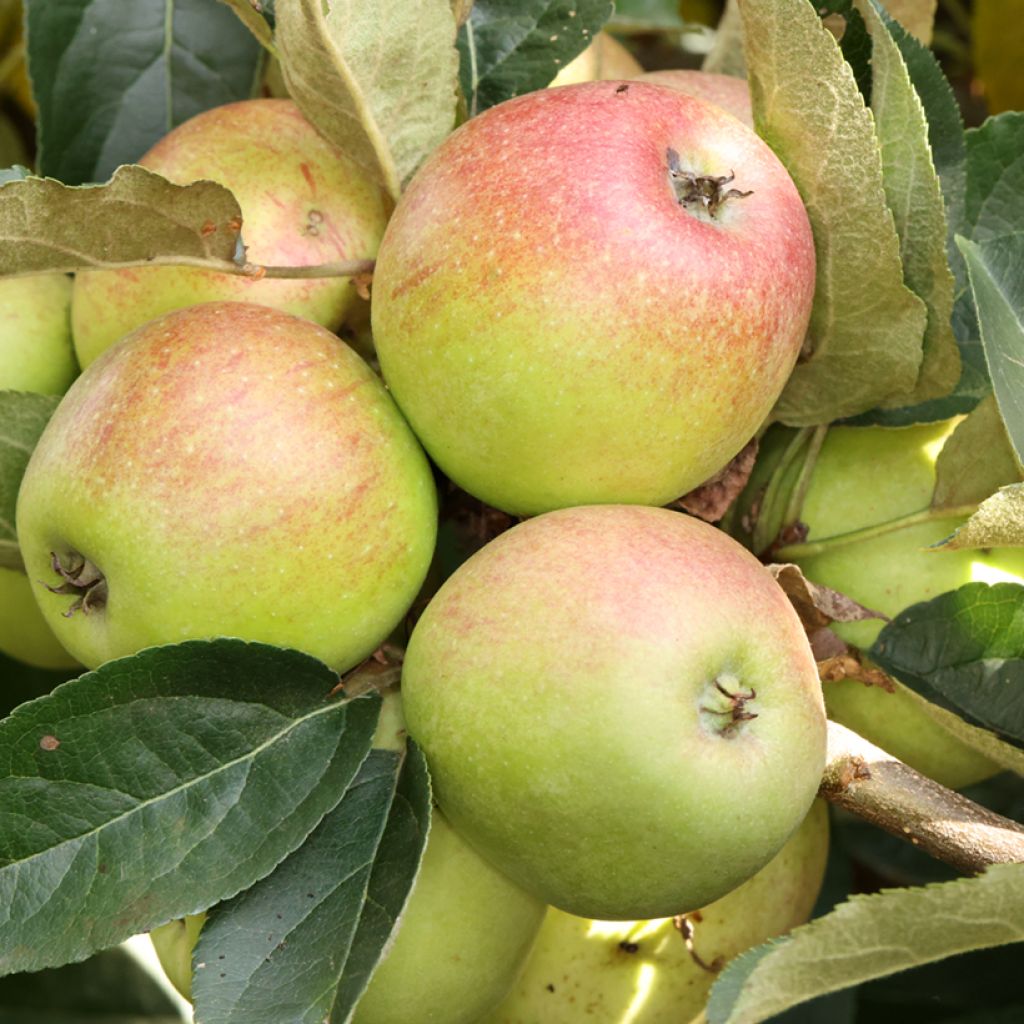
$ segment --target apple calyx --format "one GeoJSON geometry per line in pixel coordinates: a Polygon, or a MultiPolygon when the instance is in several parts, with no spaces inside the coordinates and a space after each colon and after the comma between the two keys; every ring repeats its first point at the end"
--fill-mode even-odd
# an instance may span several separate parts
{"type": "Polygon", "coordinates": [[[74,595],[76,599],[63,614],[66,618],[72,617],[75,612],[80,610],[87,615],[104,607],[108,596],[108,585],[105,577],[99,568],[78,552],[70,552],[67,557],[67,563],[55,552],[51,552],[51,568],[64,582],[56,586],[43,583],[53,594],[74,595]]]}
{"type": "Polygon", "coordinates": [[[758,717],[757,713],[748,709],[750,703],[756,699],[757,693],[752,687],[748,692],[740,688],[738,679],[730,674],[722,674],[705,687],[700,708],[702,724],[710,731],[717,733],[725,738],[731,738],[738,734],[743,724],[758,717]]]}
{"type": "Polygon", "coordinates": [[[733,198],[744,198],[754,193],[751,191],[743,191],[733,188],[725,190],[724,186],[735,180],[735,173],[731,171],[728,175],[723,176],[701,175],[683,168],[677,151],[670,147],[666,150],[670,181],[679,204],[687,207],[698,206],[713,218],[726,201],[733,198]]]}

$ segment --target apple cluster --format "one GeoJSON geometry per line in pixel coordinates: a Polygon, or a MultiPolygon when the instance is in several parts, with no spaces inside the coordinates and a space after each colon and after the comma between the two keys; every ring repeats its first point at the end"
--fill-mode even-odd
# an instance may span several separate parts
{"type": "MultiPolygon", "coordinates": [[[[723,469],[765,421],[794,365],[808,324],[816,272],[813,240],[802,200],[780,161],[740,118],[690,94],[707,87],[745,108],[713,82],[676,80],[594,82],[524,95],[469,120],[434,151],[392,212],[367,173],[321,139],[289,100],[255,100],[210,110],[172,131],[140,163],[176,182],[217,179],[240,199],[249,260],[296,267],[377,256],[369,310],[351,278],[246,279],[181,266],[95,271],[22,283],[17,309],[39,306],[38,323],[3,327],[38,339],[4,386],[65,394],[33,453],[18,496],[17,531],[27,575],[3,573],[22,610],[4,649],[36,663],[98,665],[154,645],[225,635],[304,650],[343,674],[373,653],[408,615],[419,595],[429,600],[411,635],[401,677],[405,726],[427,756],[438,807],[420,879],[393,946],[358,1009],[358,1024],[581,1019],[547,1001],[549,975],[566,965],[587,986],[600,934],[623,952],[623,980],[646,955],[671,980],[650,1022],[698,1011],[708,986],[681,972],[701,959],[675,933],[706,917],[694,946],[725,957],[806,917],[824,865],[825,819],[811,810],[825,759],[825,711],[815,662],[796,612],[759,561],[723,531],[664,506],[723,469]],[[423,591],[438,535],[437,471],[472,496],[524,521],[496,537],[432,593],[423,591]],[[536,957],[499,1010],[539,934],[536,957]]],[[[198,921],[154,936],[179,986],[187,990],[198,921]]],[[[619,1019],[627,980],[608,989],[606,1020],[619,1019]]]]}

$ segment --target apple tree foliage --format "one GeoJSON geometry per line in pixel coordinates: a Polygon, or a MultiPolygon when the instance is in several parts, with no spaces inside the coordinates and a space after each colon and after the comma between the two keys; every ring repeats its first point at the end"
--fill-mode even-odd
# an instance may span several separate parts
{"type": "MultiPolygon", "coordinates": [[[[204,109],[259,93],[290,94],[321,133],[347,150],[396,200],[422,161],[460,121],[515,95],[545,86],[604,27],[673,45],[709,44],[708,66],[747,71],[757,129],[784,162],[808,206],[820,272],[808,340],[773,417],[795,431],[790,458],[812,451],[816,431],[837,420],[895,426],[968,414],[940,455],[933,511],[970,506],[975,512],[942,549],[1024,545],[1024,284],[1024,113],[1003,112],[966,131],[953,91],[928,43],[936,4],[917,0],[741,0],[727,5],[720,33],[685,21],[691,5],[663,0],[513,0],[60,0],[27,0],[21,43],[35,103],[36,162],[0,132],[8,170],[0,172],[0,274],[178,262],[249,274],[234,196],[211,182],[177,185],[132,164],[167,131],[204,109]]],[[[161,1021],[174,1011],[106,949],[142,930],[216,905],[196,951],[196,1013],[205,1023],[347,1020],[382,954],[415,877],[429,825],[429,780],[418,749],[373,748],[379,700],[305,655],[219,639],[153,649],[82,675],[30,669],[0,656],[0,944],[0,1016],[63,1011],[62,991],[78,991],[75,1013],[91,1005],[76,979],[110,977],[99,1011],[161,1021]]],[[[861,988],[795,1020],[884,1020],[880,1005],[904,1005],[924,964],[961,954],[941,968],[985,1002],[975,1021],[1019,1020],[1024,1009],[1002,974],[979,995],[969,985],[1007,944],[1024,942],[1024,868],[1012,864],[954,881],[911,851],[850,827],[845,845],[909,887],[848,898],[842,852],[815,922],[742,956],[720,974],[707,1012],[713,1024],[760,1021],[826,993],[861,988]],[[878,1016],[857,1018],[857,1000],[878,1016]]],[[[916,693],[925,712],[1002,765],[1024,774],[1024,587],[971,584],[904,611],[885,626],[868,656],[916,693]]],[[[20,474],[56,400],[6,391],[0,394],[0,567],[20,567],[13,515],[20,474]]],[[[756,549],[767,547],[798,503],[778,485],[765,490],[756,549]]],[[[1004,777],[976,794],[1019,818],[1024,801],[1004,777]]],[[[443,565],[459,561],[458,528],[441,524],[443,565]]],[[[0,0],[0,39],[17,32],[14,0],[0,0]]]]}

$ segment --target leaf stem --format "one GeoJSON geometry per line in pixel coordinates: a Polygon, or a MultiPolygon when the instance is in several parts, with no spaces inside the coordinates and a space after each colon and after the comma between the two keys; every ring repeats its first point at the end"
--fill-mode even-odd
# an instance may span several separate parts
{"type": "Polygon", "coordinates": [[[807,451],[802,462],[797,480],[790,495],[782,522],[783,527],[794,523],[800,518],[805,497],[816,465],[817,459],[829,429],[829,424],[814,427],[811,433],[807,451]]]}
{"type": "Polygon", "coordinates": [[[77,260],[62,266],[50,264],[44,268],[34,267],[11,274],[0,274],[0,278],[34,275],[45,271],[73,273],[78,270],[100,270],[162,266],[182,266],[251,278],[298,279],[344,277],[372,274],[375,266],[375,259],[362,259],[303,266],[271,266],[249,263],[240,264],[232,261],[200,257],[170,256],[143,260],[134,260],[118,262],[77,260]]]}
{"type": "Polygon", "coordinates": [[[810,541],[786,545],[773,552],[773,559],[777,561],[793,561],[826,553],[847,545],[885,535],[906,528],[935,520],[968,517],[978,510],[978,505],[974,503],[946,508],[936,508],[930,507],[911,514],[868,527],[816,541],[810,541]]]}
{"type": "Polygon", "coordinates": [[[829,721],[827,762],[818,795],[921,849],[926,853],[967,874],[979,873],[992,864],[1024,862],[1024,827],[985,808],[927,778],[840,724],[829,721]]]}

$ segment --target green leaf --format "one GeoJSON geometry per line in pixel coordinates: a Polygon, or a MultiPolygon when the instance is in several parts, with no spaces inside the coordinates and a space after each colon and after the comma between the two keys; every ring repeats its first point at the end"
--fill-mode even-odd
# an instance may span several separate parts
{"type": "Polygon", "coordinates": [[[196,945],[193,993],[198,1018],[229,1024],[278,1024],[283,1021],[319,1024],[323,1021],[345,1021],[364,990],[410,892],[424,848],[429,825],[430,793],[425,763],[417,747],[410,745],[406,754],[390,750],[372,750],[343,799],[300,848],[257,885],[212,912],[196,945]]]}
{"type": "Polygon", "coordinates": [[[722,972],[711,991],[707,1012],[708,1024],[757,1024],[788,1008],[825,993],[836,991],[902,970],[964,952],[1024,941],[1024,864],[1003,864],[991,867],[981,876],[915,888],[887,890],[877,894],[855,896],[828,914],[792,932],[790,936],[763,944],[733,960],[722,972]]]}
{"type": "Polygon", "coordinates": [[[456,28],[450,0],[388,0],[379,4],[348,0],[276,0],[276,38],[288,91],[307,117],[325,137],[368,171],[397,200],[404,182],[453,128],[456,109],[457,54],[454,47],[456,28]]]}
{"type": "Polygon", "coordinates": [[[369,750],[380,704],[374,695],[349,702],[329,697],[338,677],[321,663],[300,653],[232,639],[155,648],[103,666],[20,708],[0,725],[0,975],[75,961],[141,931],[210,906],[249,887],[296,849],[342,796],[369,750]],[[55,927],[54,922],[74,922],[74,927],[55,927]]]}
{"type": "Polygon", "coordinates": [[[681,15],[677,0],[615,0],[614,11],[607,26],[618,33],[654,33],[684,29],[687,23],[681,15]]]}
{"type": "Polygon", "coordinates": [[[0,1019],[6,1024],[50,1024],[128,1024],[127,1019],[141,1018],[152,1024],[167,1024],[182,1021],[175,1005],[153,977],[125,949],[117,948],[98,953],[84,962],[32,973],[11,975],[0,980],[0,1019]]]}
{"type": "Polygon", "coordinates": [[[994,398],[990,393],[956,428],[946,441],[936,461],[936,484],[931,503],[932,508],[950,508],[982,502],[1001,487],[1021,480],[1021,471],[994,398]]]}
{"type": "Polygon", "coordinates": [[[906,685],[938,705],[960,714],[969,722],[992,731],[1024,749],[1024,586],[1011,583],[994,584],[972,583],[926,602],[911,606],[884,627],[869,652],[872,659],[906,685]]]}
{"type": "Polygon", "coordinates": [[[1008,112],[988,119],[981,126],[966,133],[968,163],[964,221],[966,229],[960,233],[976,241],[1019,231],[1024,218],[1024,112],[1008,112]]]}
{"type": "Polygon", "coordinates": [[[872,40],[872,108],[882,155],[883,180],[887,203],[893,214],[900,243],[905,283],[924,301],[928,312],[920,371],[913,391],[886,399],[887,406],[902,406],[941,397],[953,390],[960,377],[960,358],[951,323],[954,295],[954,280],[947,258],[947,228],[942,191],[929,144],[929,128],[925,110],[916,91],[900,48],[888,28],[894,25],[875,0],[858,0],[872,40]]]}
{"type": "Polygon", "coordinates": [[[790,172],[807,207],[815,238],[818,263],[817,285],[808,338],[810,357],[798,364],[775,410],[775,417],[791,425],[813,425],[864,412],[893,395],[910,391],[917,383],[927,312],[923,302],[904,285],[898,238],[883,187],[882,162],[872,120],[837,44],[806,0],[746,0],[742,5],[746,57],[756,127],[790,172]]]}
{"type": "Polygon", "coordinates": [[[1024,262],[1024,233],[989,238],[979,244],[959,237],[957,242],[966,261],[988,369],[1001,414],[1019,460],[1024,456],[1024,280],[1019,271],[1024,262]]]}
{"type": "Polygon", "coordinates": [[[201,0],[63,0],[27,4],[27,56],[38,112],[40,172],[72,185],[105,180],[119,165],[134,162],[171,129],[206,109],[253,96],[261,65],[260,47],[227,7],[201,0]]]}
{"type": "Polygon", "coordinates": [[[946,550],[971,549],[1024,545],[1024,484],[1015,484],[1002,488],[983,502],[962,527],[936,547],[946,550]]]}
{"type": "Polygon", "coordinates": [[[276,49],[273,42],[273,31],[271,25],[262,9],[256,9],[260,6],[258,0],[220,0],[231,9],[259,43],[270,53],[276,55],[276,49]]]}
{"type": "Polygon", "coordinates": [[[844,24],[839,41],[840,48],[853,74],[859,89],[867,102],[871,101],[872,83],[871,58],[872,54],[872,41],[863,17],[852,0],[822,0],[814,5],[819,16],[842,15],[844,24]]]}
{"type": "Polygon", "coordinates": [[[15,528],[15,514],[17,497],[24,471],[38,439],[60,400],[59,397],[11,391],[0,391],[0,568],[23,569],[15,528]]]}
{"type": "Polygon", "coordinates": [[[72,187],[50,179],[33,177],[10,182],[0,187],[0,274],[55,271],[175,262],[198,264],[222,271],[240,270],[234,256],[240,245],[241,210],[231,192],[213,181],[200,181],[181,187],[142,167],[129,165],[118,169],[108,184],[72,187]]]}
{"type": "Polygon", "coordinates": [[[467,101],[470,117],[509,98],[544,87],[550,83],[558,71],[584,50],[612,14],[612,0],[477,0],[467,21],[459,32],[460,82],[467,101]]]}

